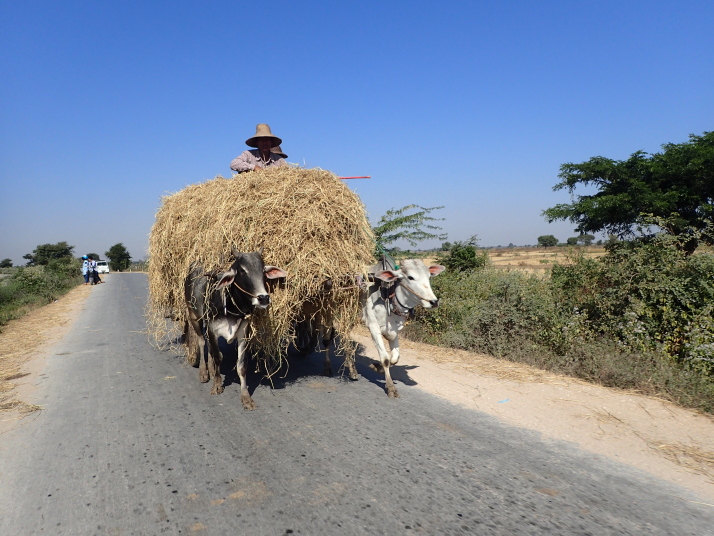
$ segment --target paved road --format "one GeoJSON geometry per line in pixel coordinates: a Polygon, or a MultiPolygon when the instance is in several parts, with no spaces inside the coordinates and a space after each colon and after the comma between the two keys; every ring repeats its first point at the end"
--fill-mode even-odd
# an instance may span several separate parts
{"type": "Polygon", "coordinates": [[[562,443],[548,441],[531,432],[506,426],[492,417],[459,408],[401,383],[399,400],[389,401],[363,362],[359,371],[367,376],[354,383],[318,377],[322,365],[317,358],[294,362],[289,376],[272,390],[252,376],[256,412],[242,410],[237,383],[228,386],[222,396],[210,396],[210,384],[199,384],[197,372],[172,353],[152,348],[147,342],[142,312],[148,287],[144,274],[112,274],[90,296],[71,333],[55,347],[40,381],[39,401],[46,409],[0,439],[0,535],[156,535],[161,534],[240,535],[427,534],[697,535],[714,534],[714,508],[694,503],[699,499],[683,490],[562,443]]]}

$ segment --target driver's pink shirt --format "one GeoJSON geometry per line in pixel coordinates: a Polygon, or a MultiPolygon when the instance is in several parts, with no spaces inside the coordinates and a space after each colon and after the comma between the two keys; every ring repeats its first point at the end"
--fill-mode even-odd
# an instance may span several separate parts
{"type": "Polygon", "coordinates": [[[231,162],[230,167],[233,170],[239,173],[253,170],[256,166],[265,167],[279,167],[287,165],[286,161],[281,157],[273,153],[270,153],[270,158],[267,162],[262,160],[259,149],[254,149],[245,151],[231,162]]]}

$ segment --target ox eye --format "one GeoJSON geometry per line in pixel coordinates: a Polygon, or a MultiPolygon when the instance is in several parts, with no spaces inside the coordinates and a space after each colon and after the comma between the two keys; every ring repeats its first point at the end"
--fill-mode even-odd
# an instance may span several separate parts
{"type": "Polygon", "coordinates": [[[411,281],[415,280],[414,277],[413,277],[409,275],[410,276],[407,276],[409,280],[413,280],[411,281]]]}

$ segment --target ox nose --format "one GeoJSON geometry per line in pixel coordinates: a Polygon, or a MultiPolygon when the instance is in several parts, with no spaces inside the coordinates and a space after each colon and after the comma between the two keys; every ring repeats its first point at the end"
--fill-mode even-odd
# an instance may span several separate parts
{"type": "Polygon", "coordinates": [[[434,308],[437,308],[439,305],[439,299],[434,299],[436,300],[431,300],[429,301],[430,305],[434,308]]]}
{"type": "Polygon", "coordinates": [[[268,306],[270,303],[270,296],[267,294],[261,294],[256,296],[259,306],[268,306]]]}

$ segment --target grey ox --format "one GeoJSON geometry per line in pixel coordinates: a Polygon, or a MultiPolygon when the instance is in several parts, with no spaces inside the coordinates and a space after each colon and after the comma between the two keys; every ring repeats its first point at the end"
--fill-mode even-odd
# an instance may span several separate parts
{"type": "Polygon", "coordinates": [[[439,301],[432,291],[430,279],[443,271],[445,267],[441,265],[432,265],[428,267],[419,259],[403,260],[399,269],[380,269],[381,263],[373,267],[369,272],[374,274],[375,280],[366,292],[362,293],[362,317],[369,330],[379,355],[380,363],[370,367],[385,375],[385,390],[391,399],[399,396],[390,375],[390,366],[397,363],[400,356],[398,334],[403,328],[412,310],[419,305],[427,309],[438,308],[439,301]],[[385,347],[383,337],[389,342],[390,352],[385,347]],[[392,283],[386,287],[382,282],[392,283]]]}
{"type": "Polygon", "coordinates": [[[241,253],[233,249],[234,261],[226,272],[206,273],[200,265],[193,265],[184,286],[188,317],[186,332],[189,360],[194,362],[199,361],[199,380],[207,383],[212,375],[214,381],[211,394],[221,394],[224,389],[220,368],[222,357],[218,344],[218,336],[223,337],[229,344],[237,340],[237,370],[240,381],[242,406],[250,411],[256,408],[246,386],[245,335],[250,315],[257,309],[266,309],[270,304],[270,297],[265,286],[265,280],[286,277],[286,273],[278,267],[264,265],[261,251],[249,253],[241,253]],[[207,369],[204,354],[206,340],[208,344],[207,369]]]}

